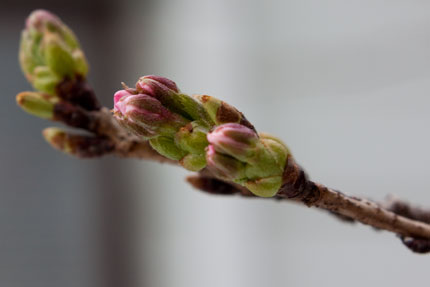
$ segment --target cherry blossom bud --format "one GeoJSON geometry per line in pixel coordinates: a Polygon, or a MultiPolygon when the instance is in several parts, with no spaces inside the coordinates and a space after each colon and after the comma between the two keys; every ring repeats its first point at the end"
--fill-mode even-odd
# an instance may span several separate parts
{"type": "Polygon", "coordinates": [[[209,145],[206,151],[207,166],[215,175],[224,179],[231,180],[246,187],[257,196],[266,197],[274,196],[278,191],[282,183],[282,176],[289,151],[281,141],[273,137],[264,134],[260,137],[251,129],[239,124],[232,123],[219,126],[207,135],[209,145]]]}
{"type": "Polygon", "coordinates": [[[206,136],[210,144],[214,147],[216,151],[232,156],[242,161],[246,162],[255,155],[256,151],[256,147],[259,140],[258,135],[252,130],[240,124],[231,123],[229,124],[225,124],[218,127],[206,136]]]}
{"type": "Polygon", "coordinates": [[[27,78],[30,82],[37,90],[51,94],[55,94],[55,89],[58,84],[66,78],[72,78],[76,76],[85,77],[88,71],[88,67],[87,62],[77,39],[73,33],[59,18],[47,11],[43,10],[36,10],[28,17],[25,28],[22,33],[19,57],[22,69],[27,78]]]}
{"type": "Polygon", "coordinates": [[[150,76],[145,76],[140,78],[136,84],[136,92],[146,94],[157,99],[167,108],[171,111],[178,114],[191,121],[195,120],[199,120],[208,127],[212,127],[213,123],[208,114],[201,104],[201,103],[192,97],[181,93],[175,83],[167,78],[152,75],[150,76]]]}
{"type": "Polygon", "coordinates": [[[246,179],[246,164],[238,160],[231,156],[220,153],[215,150],[214,146],[209,145],[206,152],[206,157],[207,167],[211,172],[214,175],[219,178],[236,182],[240,182],[246,179]]]}
{"type": "Polygon", "coordinates": [[[130,130],[133,130],[135,134],[141,136],[145,139],[149,139],[161,135],[168,135],[173,136],[178,129],[189,122],[181,116],[170,111],[162,105],[160,101],[155,98],[145,94],[132,94],[124,89],[114,94],[114,115],[122,125],[128,126],[130,130]]]}
{"type": "Polygon", "coordinates": [[[166,94],[171,93],[179,93],[179,90],[175,82],[163,77],[159,76],[152,75],[148,75],[140,78],[136,85],[136,90],[141,93],[147,94],[153,97],[158,98],[163,98],[166,94]]]}
{"type": "Polygon", "coordinates": [[[242,113],[232,106],[225,102],[213,97],[206,95],[193,95],[202,105],[215,125],[220,125],[228,123],[238,123],[247,127],[255,131],[255,129],[249,121],[245,117],[242,113]]]}

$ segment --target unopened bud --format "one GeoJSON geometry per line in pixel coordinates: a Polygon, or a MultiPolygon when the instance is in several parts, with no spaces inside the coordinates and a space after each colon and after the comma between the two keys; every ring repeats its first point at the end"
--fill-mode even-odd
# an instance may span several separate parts
{"type": "Polygon", "coordinates": [[[147,139],[162,135],[167,136],[171,136],[181,127],[185,125],[188,121],[179,115],[172,112],[165,108],[158,99],[144,94],[132,94],[125,90],[120,90],[114,96],[114,116],[119,120],[122,125],[128,125],[137,135],[141,136],[145,139],[147,139]]]}
{"type": "Polygon", "coordinates": [[[178,114],[191,121],[195,120],[199,120],[209,128],[213,124],[203,106],[195,99],[185,94],[180,93],[179,89],[174,82],[163,77],[156,76],[150,75],[152,76],[145,76],[140,78],[136,84],[136,89],[138,93],[146,94],[157,99],[167,108],[171,111],[178,114]]]}
{"type": "Polygon", "coordinates": [[[77,39],[71,30],[56,16],[44,10],[36,10],[28,17],[25,28],[22,33],[19,57],[22,69],[27,78],[33,85],[38,90],[51,94],[55,94],[55,86],[61,82],[66,77],[72,78],[76,75],[85,77],[88,71],[88,67],[87,62],[77,39]]]}
{"type": "Polygon", "coordinates": [[[209,145],[206,151],[206,157],[207,167],[215,176],[226,180],[230,180],[235,182],[240,183],[246,178],[246,164],[240,161],[233,157],[217,152],[213,146],[209,145]]]}
{"type": "Polygon", "coordinates": [[[163,77],[159,76],[152,75],[148,75],[140,78],[136,84],[136,88],[138,92],[146,94],[156,98],[160,98],[164,97],[168,93],[179,93],[179,90],[175,82],[163,77]]]}
{"type": "Polygon", "coordinates": [[[71,154],[73,153],[73,149],[71,144],[70,143],[67,139],[67,133],[63,130],[59,128],[53,127],[49,128],[44,129],[42,133],[46,141],[54,148],[66,153],[71,154]]]}
{"type": "Polygon", "coordinates": [[[25,111],[35,116],[45,119],[52,119],[54,115],[54,106],[55,104],[51,96],[42,93],[36,92],[23,92],[18,94],[16,98],[17,104],[25,111]]]}
{"type": "Polygon", "coordinates": [[[206,156],[208,168],[220,177],[232,180],[247,187],[252,193],[258,196],[265,197],[275,196],[282,184],[282,177],[289,151],[285,145],[278,139],[264,134],[259,137],[253,130],[244,126],[237,124],[226,124],[218,127],[207,136],[209,142],[209,146],[206,152],[206,156]]]}
{"type": "Polygon", "coordinates": [[[210,118],[216,125],[220,125],[228,123],[238,123],[251,129],[255,131],[254,127],[252,125],[245,117],[242,113],[232,106],[225,102],[213,97],[206,95],[193,95],[202,105],[210,117],[210,118]]]}
{"type": "Polygon", "coordinates": [[[232,156],[242,161],[247,162],[255,155],[256,151],[256,146],[259,139],[257,134],[252,130],[244,126],[239,124],[230,123],[219,126],[206,136],[210,144],[214,147],[216,151],[232,156]]]}

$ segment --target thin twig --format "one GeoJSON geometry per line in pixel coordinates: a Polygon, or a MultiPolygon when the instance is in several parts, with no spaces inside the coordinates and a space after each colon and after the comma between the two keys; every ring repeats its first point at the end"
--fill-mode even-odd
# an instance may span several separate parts
{"type": "MultiPolygon", "coordinates": [[[[366,199],[349,196],[309,180],[303,169],[296,164],[291,154],[287,160],[283,178],[283,185],[275,196],[270,199],[287,200],[303,203],[308,206],[320,208],[328,211],[344,221],[352,222],[357,221],[375,228],[389,231],[398,234],[401,238],[403,243],[414,252],[430,252],[430,212],[414,207],[398,200],[383,204],[378,204],[366,199]]],[[[70,137],[75,143],[76,155],[80,157],[91,157],[112,154],[124,158],[135,158],[173,164],[179,164],[161,155],[154,150],[147,141],[140,140],[120,126],[107,108],[99,108],[95,97],[87,85],[79,82],[78,88],[69,85],[64,97],[68,100],[57,103],[54,110],[54,119],[64,123],[69,126],[86,130],[92,133],[94,137],[70,137]],[[93,100],[81,103],[80,99],[86,101],[82,94],[90,95],[93,100]],[[103,143],[97,147],[91,146],[99,143],[103,143]],[[80,86],[85,91],[79,91],[80,86]],[[91,109],[85,108],[92,105],[91,109]]],[[[234,183],[220,180],[215,177],[205,168],[197,175],[188,178],[189,182],[198,189],[214,194],[236,194],[250,198],[256,198],[251,192],[244,187],[234,183]]]]}

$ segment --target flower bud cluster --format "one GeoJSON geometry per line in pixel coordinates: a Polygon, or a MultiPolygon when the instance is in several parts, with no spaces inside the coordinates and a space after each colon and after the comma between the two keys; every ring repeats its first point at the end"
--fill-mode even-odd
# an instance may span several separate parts
{"type": "Polygon", "coordinates": [[[21,40],[19,58],[22,70],[29,81],[36,90],[53,95],[58,84],[66,78],[70,79],[77,76],[81,77],[85,77],[88,71],[88,67],[87,62],[77,39],[74,34],[59,18],[45,10],[36,10],[28,17],[25,28],[22,33],[21,40]]]}
{"type": "Polygon", "coordinates": [[[207,166],[217,177],[243,185],[256,195],[263,197],[270,197],[275,195],[281,186],[282,182],[282,177],[287,157],[289,152],[286,146],[279,140],[273,137],[262,135],[258,136],[254,130],[239,124],[232,123],[222,125],[217,127],[207,136],[209,144],[206,155],[207,166]]]}
{"type": "Polygon", "coordinates": [[[25,27],[22,32],[19,55],[21,67],[27,79],[37,91],[33,92],[23,92],[17,95],[17,104],[25,111],[33,115],[46,119],[61,121],[62,115],[58,115],[58,105],[70,104],[79,109],[91,111],[99,110],[101,107],[91,88],[86,82],[85,77],[88,71],[87,62],[77,39],[71,30],[55,15],[45,10],[36,10],[27,18],[25,27]]]}
{"type": "MultiPolygon", "coordinates": [[[[286,146],[279,140],[267,135],[257,134],[253,126],[237,109],[218,99],[205,95],[189,96],[180,92],[174,81],[158,76],[144,76],[139,79],[133,89],[127,87],[115,93],[113,115],[119,123],[129,131],[144,140],[148,140],[153,149],[167,158],[179,161],[182,166],[191,171],[198,171],[206,167],[218,178],[246,186],[254,195],[266,197],[274,196],[282,185],[282,177],[289,152],[286,146]]],[[[88,70],[87,62],[77,39],[73,33],[58,17],[44,10],[37,10],[32,13],[27,20],[25,29],[22,33],[19,59],[24,74],[37,91],[20,93],[17,97],[17,104],[27,112],[42,118],[60,121],[70,126],[86,129],[91,132],[95,132],[96,136],[74,135],[57,128],[49,128],[44,131],[45,138],[53,146],[67,153],[83,157],[93,157],[111,153],[114,148],[113,142],[104,136],[97,136],[98,125],[92,122],[91,112],[100,109],[100,105],[85,80],[88,70]]]]}
{"type": "Polygon", "coordinates": [[[288,150],[282,142],[270,136],[258,135],[253,127],[240,112],[226,103],[215,98],[207,96],[198,96],[190,97],[180,92],[175,83],[165,78],[154,76],[146,76],[139,79],[134,88],[126,88],[114,94],[114,115],[120,124],[143,139],[148,140],[153,148],[167,158],[177,160],[188,170],[197,171],[207,166],[212,173],[219,178],[235,182],[245,186],[252,192],[259,196],[273,196],[279,189],[282,183],[282,176],[288,154],[288,150]]]}
{"type": "Polygon", "coordinates": [[[127,88],[114,93],[114,115],[120,124],[143,139],[148,140],[153,148],[168,158],[179,161],[186,169],[197,171],[206,166],[205,151],[207,144],[206,135],[213,123],[205,110],[197,100],[181,93],[174,82],[162,77],[154,76],[144,76],[139,79],[134,88],[127,88]]]}

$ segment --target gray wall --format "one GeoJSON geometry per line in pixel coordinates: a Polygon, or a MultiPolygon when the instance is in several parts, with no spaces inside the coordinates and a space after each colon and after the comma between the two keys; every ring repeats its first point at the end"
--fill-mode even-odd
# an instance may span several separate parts
{"type": "MultiPolygon", "coordinates": [[[[134,22],[134,30],[151,28],[149,37],[141,40],[140,45],[150,57],[135,63],[145,67],[143,73],[158,73],[175,79],[182,90],[189,93],[206,93],[226,100],[242,110],[258,129],[278,135],[289,145],[298,162],[304,166],[312,178],[345,192],[381,200],[390,193],[430,207],[429,160],[430,82],[430,4],[423,1],[209,1],[186,0],[182,1],[158,1],[150,19],[141,24],[134,22]]],[[[152,164],[148,167],[142,164],[141,173],[146,175],[140,185],[151,190],[142,197],[154,205],[141,216],[153,224],[151,231],[143,233],[146,255],[143,259],[147,286],[399,286],[427,283],[429,257],[414,255],[404,248],[395,236],[360,225],[351,226],[340,223],[325,213],[291,204],[233,198],[213,197],[192,190],[182,179],[186,173],[179,169],[152,164]],[[155,180],[156,176],[165,180],[155,180]]]]}
{"type": "Polygon", "coordinates": [[[15,96],[18,92],[31,89],[21,73],[18,63],[18,52],[20,32],[24,25],[24,20],[33,9],[44,8],[57,13],[78,34],[91,65],[90,81],[104,105],[111,105],[113,92],[120,87],[121,61],[120,50],[116,44],[120,32],[116,27],[121,18],[121,8],[111,1],[28,1],[19,0],[1,4],[0,16],[0,76],[3,103],[0,107],[1,122],[0,165],[0,285],[9,287],[92,286],[129,286],[132,277],[130,270],[130,244],[132,228],[131,204],[133,190],[127,182],[125,161],[110,159],[80,161],[53,150],[46,144],[41,135],[42,129],[53,124],[23,113],[16,105],[15,96]]]}

